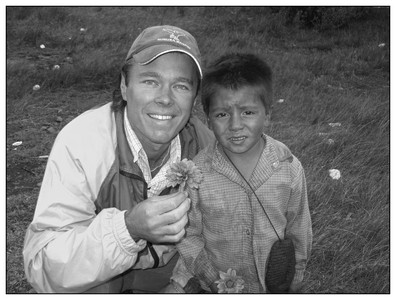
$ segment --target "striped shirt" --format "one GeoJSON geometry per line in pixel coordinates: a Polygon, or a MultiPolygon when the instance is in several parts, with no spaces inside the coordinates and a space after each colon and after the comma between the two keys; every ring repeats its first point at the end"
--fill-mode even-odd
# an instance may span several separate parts
{"type": "Polygon", "coordinates": [[[167,178],[165,176],[167,171],[172,163],[180,161],[181,153],[181,145],[179,135],[178,135],[171,141],[170,150],[170,154],[169,158],[166,163],[162,166],[158,173],[152,179],[150,167],[148,160],[147,154],[143,148],[141,143],[132,128],[130,124],[129,120],[127,116],[127,111],[125,108],[124,115],[124,127],[126,135],[127,140],[131,150],[134,157],[134,162],[138,164],[138,165],[142,171],[145,180],[148,185],[148,197],[159,195],[163,189],[167,186],[168,182],[167,178]]]}

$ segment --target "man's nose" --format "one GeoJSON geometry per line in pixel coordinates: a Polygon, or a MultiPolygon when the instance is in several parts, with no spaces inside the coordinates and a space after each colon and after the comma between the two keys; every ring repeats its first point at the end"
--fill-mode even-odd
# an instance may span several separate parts
{"type": "Polygon", "coordinates": [[[174,101],[174,96],[172,90],[173,89],[169,86],[165,86],[165,84],[159,91],[159,93],[156,98],[156,103],[164,105],[171,105],[174,101]]]}

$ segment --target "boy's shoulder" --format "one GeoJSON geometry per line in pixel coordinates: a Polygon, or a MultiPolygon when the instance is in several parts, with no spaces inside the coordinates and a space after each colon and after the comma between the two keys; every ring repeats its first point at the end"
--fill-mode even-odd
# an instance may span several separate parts
{"type": "Polygon", "coordinates": [[[303,169],[301,162],[299,160],[291,151],[285,144],[267,135],[265,135],[266,138],[269,145],[273,150],[275,152],[279,162],[289,162],[289,166],[293,175],[293,176],[301,172],[303,169]]]}
{"type": "Polygon", "coordinates": [[[199,167],[204,169],[207,170],[209,169],[212,163],[216,146],[216,139],[213,139],[207,144],[205,148],[201,149],[194,158],[193,160],[195,164],[199,167]]]}
{"type": "Polygon", "coordinates": [[[290,149],[283,143],[267,135],[265,135],[266,140],[268,145],[274,150],[280,162],[288,160],[290,162],[292,162],[295,158],[290,149]]]}

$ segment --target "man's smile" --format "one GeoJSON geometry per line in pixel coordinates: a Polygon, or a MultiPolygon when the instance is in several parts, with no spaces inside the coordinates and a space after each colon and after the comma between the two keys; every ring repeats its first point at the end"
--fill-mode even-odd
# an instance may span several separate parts
{"type": "Polygon", "coordinates": [[[158,120],[170,120],[174,118],[174,116],[170,115],[166,115],[152,114],[148,114],[150,118],[158,120]]]}

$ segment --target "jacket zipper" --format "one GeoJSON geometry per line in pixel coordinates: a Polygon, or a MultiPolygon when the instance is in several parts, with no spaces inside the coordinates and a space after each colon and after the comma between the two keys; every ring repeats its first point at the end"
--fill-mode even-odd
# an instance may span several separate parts
{"type": "MultiPolygon", "coordinates": [[[[129,178],[135,179],[143,182],[144,186],[143,193],[143,197],[145,201],[147,198],[147,190],[148,186],[145,180],[141,177],[134,174],[132,174],[122,170],[119,170],[120,174],[129,178]]],[[[154,248],[151,242],[147,241],[147,246],[154,260],[154,263],[153,268],[157,268],[159,264],[159,257],[154,248]]]]}

